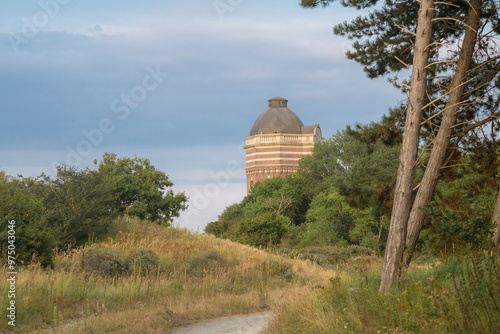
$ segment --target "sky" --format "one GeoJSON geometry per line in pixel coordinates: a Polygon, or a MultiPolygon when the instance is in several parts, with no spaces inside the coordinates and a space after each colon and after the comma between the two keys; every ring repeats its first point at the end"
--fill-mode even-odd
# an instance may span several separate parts
{"type": "Polygon", "coordinates": [[[332,26],[358,16],[360,12],[335,5],[326,8],[302,9],[296,0],[188,0],[176,1],[154,0],[53,0],[25,1],[3,0],[0,15],[0,169],[11,175],[36,176],[42,173],[54,175],[54,167],[61,164],[73,165],[80,169],[90,166],[106,152],[116,153],[120,157],[148,158],[156,168],[168,174],[176,192],[184,191],[190,198],[189,209],[173,222],[177,225],[200,231],[229,205],[241,201],[246,194],[244,143],[255,120],[268,106],[268,99],[279,95],[288,99],[288,107],[298,115],[305,125],[319,124],[325,139],[349,125],[379,121],[382,115],[405,98],[384,78],[369,80],[358,63],[346,59],[344,53],[351,47],[348,38],[333,35],[332,26]]]}

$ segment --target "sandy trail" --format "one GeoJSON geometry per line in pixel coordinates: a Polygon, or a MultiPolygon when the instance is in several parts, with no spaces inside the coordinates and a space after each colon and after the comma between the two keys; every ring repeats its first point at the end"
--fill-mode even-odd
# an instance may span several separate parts
{"type": "Polygon", "coordinates": [[[173,334],[251,334],[260,334],[266,326],[272,315],[269,311],[268,313],[262,313],[243,316],[233,317],[214,320],[200,323],[174,331],[173,334]]]}

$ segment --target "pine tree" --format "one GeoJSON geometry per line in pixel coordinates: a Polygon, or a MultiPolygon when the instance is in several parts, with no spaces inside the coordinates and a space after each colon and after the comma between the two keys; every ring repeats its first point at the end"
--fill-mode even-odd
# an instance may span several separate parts
{"type": "MultiPolygon", "coordinates": [[[[360,16],[351,22],[344,22],[334,27],[334,33],[346,36],[353,41],[353,50],[346,53],[347,57],[360,63],[370,78],[391,74],[395,75],[389,80],[408,94],[408,104],[401,111],[406,110],[405,129],[393,211],[381,286],[382,291],[398,282],[404,247],[410,246],[410,252],[405,259],[408,264],[424,218],[420,207],[431,199],[440,170],[465,143],[478,137],[468,135],[500,117],[499,106],[500,96],[500,52],[494,41],[500,32],[499,2],[491,0],[451,1],[430,2],[426,1],[402,1],[388,0],[384,2],[376,0],[340,0],[343,6],[371,10],[367,16],[360,16]],[[420,187],[418,201],[411,204],[412,192],[416,162],[416,148],[422,143],[421,152],[431,152],[427,175],[420,187]],[[396,77],[409,72],[401,70],[411,67],[411,81],[396,77]],[[416,215],[410,222],[410,234],[406,235],[410,208],[416,215]],[[429,41],[422,37],[422,31],[430,32],[429,41]],[[418,48],[423,40],[426,44],[424,50],[418,48]],[[420,123],[419,112],[424,118],[420,123]],[[434,18],[429,19],[429,10],[434,18]],[[418,99],[423,94],[423,103],[418,99]]],[[[302,7],[328,6],[335,0],[302,0],[302,7]]]]}

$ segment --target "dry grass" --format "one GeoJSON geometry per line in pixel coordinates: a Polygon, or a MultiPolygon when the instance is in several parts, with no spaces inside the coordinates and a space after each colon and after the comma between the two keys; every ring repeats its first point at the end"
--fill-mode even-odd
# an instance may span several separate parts
{"type": "MultiPolygon", "coordinates": [[[[116,221],[119,232],[103,241],[90,243],[86,247],[57,253],[55,269],[43,268],[35,262],[19,269],[16,284],[16,333],[167,333],[175,328],[208,319],[272,310],[274,316],[267,330],[268,334],[302,333],[306,334],[335,333],[486,333],[496,329],[500,318],[500,262],[498,253],[437,261],[431,264],[414,265],[403,276],[400,287],[385,294],[379,294],[381,259],[373,255],[367,255],[344,258],[333,265],[335,271],[324,269],[308,260],[289,259],[266,251],[209,236],[194,234],[184,229],[162,227],[148,222],[132,221],[116,221]]],[[[7,280],[0,282],[3,309],[7,307],[7,280]]],[[[0,324],[0,332],[11,330],[5,321],[0,324]]],[[[7,277],[7,267],[0,267],[0,277],[7,277]]],[[[331,255],[334,250],[326,249],[331,255]]]]}
{"type": "Polygon", "coordinates": [[[476,253],[444,259],[423,265],[415,265],[402,275],[399,287],[390,290],[384,294],[379,292],[381,265],[381,258],[364,258],[355,259],[341,266],[334,277],[325,285],[319,285],[311,289],[305,286],[288,293],[279,303],[273,305],[274,316],[266,332],[270,334],[299,333],[303,334],[358,333],[374,334],[387,333],[498,333],[500,320],[500,258],[497,250],[486,254],[476,253]]]}
{"type": "MultiPolygon", "coordinates": [[[[205,319],[256,312],[275,307],[290,294],[298,293],[309,290],[315,285],[324,285],[334,274],[306,261],[286,259],[266,251],[209,236],[194,234],[185,229],[167,228],[140,221],[116,221],[121,230],[114,236],[83,248],[60,252],[56,256],[55,269],[42,268],[35,263],[19,269],[16,285],[16,330],[20,332],[67,333],[167,333],[174,328],[205,319]],[[125,263],[132,251],[139,249],[150,250],[158,255],[159,266],[145,272],[138,270],[135,261],[124,273],[108,276],[92,270],[87,258],[92,251],[99,256],[105,254],[125,263]]],[[[6,296],[7,286],[5,280],[0,282],[1,296],[6,296]]],[[[0,325],[0,330],[10,329],[4,320],[0,325]]],[[[6,277],[7,268],[3,267],[0,271],[0,277],[6,277]]]]}

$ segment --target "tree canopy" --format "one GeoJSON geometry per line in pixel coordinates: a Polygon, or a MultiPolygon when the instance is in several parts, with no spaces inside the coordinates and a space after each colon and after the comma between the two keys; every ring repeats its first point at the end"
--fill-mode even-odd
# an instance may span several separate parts
{"type": "MultiPolygon", "coordinates": [[[[374,78],[389,75],[389,80],[404,92],[408,92],[410,86],[409,79],[413,60],[420,1],[386,0],[340,0],[338,4],[347,7],[364,10],[367,14],[359,16],[351,22],[345,21],[334,26],[333,30],[336,35],[345,36],[352,41],[352,49],[346,52],[346,57],[359,63],[370,78],[374,78]]],[[[462,110],[457,116],[457,121],[453,129],[451,149],[463,146],[469,146],[469,142],[477,143],[478,139],[484,137],[482,131],[473,131],[478,127],[482,128],[489,123],[495,122],[494,128],[497,132],[500,123],[496,120],[500,114],[499,105],[500,101],[500,51],[497,40],[500,30],[500,7],[497,0],[485,0],[480,2],[479,24],[477,31],[477,39],[467,79],[464,83],[465,90],[461,103],[462,110]]],[[[442,119],[442,111],[448,101],[451,81],[460,51],[456,43],[463,39],[467,25],[466,19],[469,6],[469,1],[437,1],[433,7],[432,32],[429,47],[427,85],[422,132],[423,137],[431,139],[437,131],[442,119]]],[[[334,0],[301,0],[301,6],[308,8],[321,6],[325,7],[337,2],[334,0]]],[[[402,104],[399,117],[404,118],[406,107],[402,104]]],[[[432,141],[429,141],[428,149],[432,146],[432,141]]]]}
{"type": "Polygon", "coordinates": [[[300,247],[319,244],[318,235],[324,241],[321,245],[350,244],[363,244],[378,249],[385,234],[387,226],[380,228],[380,222],[384,225],[390,212],[389,206],[400,142],[396,139],[390,141],[386,135],[390,130],[384,130],[387,124],[374,124],[366,126],[358,126],[337,133],[330,138],[316,144],[311,155],[303,157],[299,163],[299,173],[290,175],[285,178],[277,177],[256,183],[249,194],[239,203],[230,206],[219,216],[218,220],[207,225],[205,232],[238,241],[255,244],[252,238],[248,239],[243,238],[244,225],[260,226],[261,240],[267,232],[275,244],[282,238],[288,238],[291,244],[300,247]],[[264,216],[276,223],[267,226],[261,222],[264,216]],[[285,220],[285,233],[276,233],[283,228],[282,216],[285,220]]]}
{"type": "MultiPolygon", "coordinates": [[[[400,124],[385,116],[381,122],[350,127],[316,144],[311,155],[304,156],[299,162],[299,173],[282,178],[277,177],[256,183],[249,194],[239,203],[228,206],[215,221],[208,224],[204,231],[215,236],[253,245],[266,246],[270,245],[297,248],[359,245],[381,252],[386,248],[399,154],[402,139],[400,124]]],[[[495,144],[491,143],[481,148],[463,151],[454,159],[455,165],[445,170],[438,182],[436,192],[428,205],[422,208],[427,216],[416,250],[431,255],[442,254],[487,244],[497,186],[495,182],[499,161],[494,150],[495,144]]],[[[416,185],[422,178],[425,167],[420,165],[416,171],[416,185]]]]}
{"type": "MultiPolygon", "coordinates": [[[[370,78],[392,74],[391,82],[408,94],[408,101],[401,111],[406,110],[405,130],[396,185],[390,232],[384,263],[381,290],[398,283],[401,263],[409,264],[425,218],[423,207],[431,201],[442,167],[460,159],[461,149],[482,145],[498,131],[498,122],[500,98],[500,49],[496,43],[500,32],[500,8],[498,1],[490,0],[452,1],[342,0],[341,5],[361,9],[370,8],[367,15],[358,17],[352,21],[338,24],[334,27],[334,33],[345,36],[354,41],[346,56],[360,63],[370,78]],[[427,165],[418,188],[413,187],[417,162],[427,165]],[[400,73],[410,73],[403,69],[411,69],[411,80],[396,78],[400,73]],[[425,159],[417,159],[417,148],[425,159]],[[490,123],[491,129],[484,131],[490,123]],[[412,192],[417,189],[414,199],[412,192]]],[[[335,0],[302,1],[301,6],[308,7],[327,6],[335,0]]]]}
{"type": "Polygon", "coordinates": [[[112,188],[114,192],[114,197],[113,210],[117,210],[118,213],[158,222],[158,223],[168,225],[174,217],[178,217],[181,210],[187,209],[187,199],[184,193],[175,194],[171,188],[173,184],[165,173],[155,169],[148,159],[134,158],[119,158],[114,154],[105,153],[100,163],[94,162],[97,166],[97,172],[105,185],[112,188]]]}
{"type": "MultiPolygon", "coordinates": [[[[105,154],[96,171],[89,169],[79,170],[70,166],[58,166],[55,178],[43,174],[37,177],[10,176],[0,171],[0,217],[1,221],[16,220],[16,249],[20,261],[27,262],[34,256],[44,265],[52,265],[52,253],[55,248],[64,248],[84,243],[92,233],[99,235],[103,234],[111,221],[121,215],[137,216],[143,219],[148,219],[164,225],[169,225],[172,218],[178,216],[180,211],[186,209],[187,197],[182,193],[174,194],[171,188],[172,184],[165,173],[156,170],[147,159],[133,158],[118,158],[113,154],[105,154]]],[[[2,224],[0,235],[6,240],[7,224],[2,224]]],[[[6,243],[1,243],[0,251],[5,251],[6,243]]]]}

